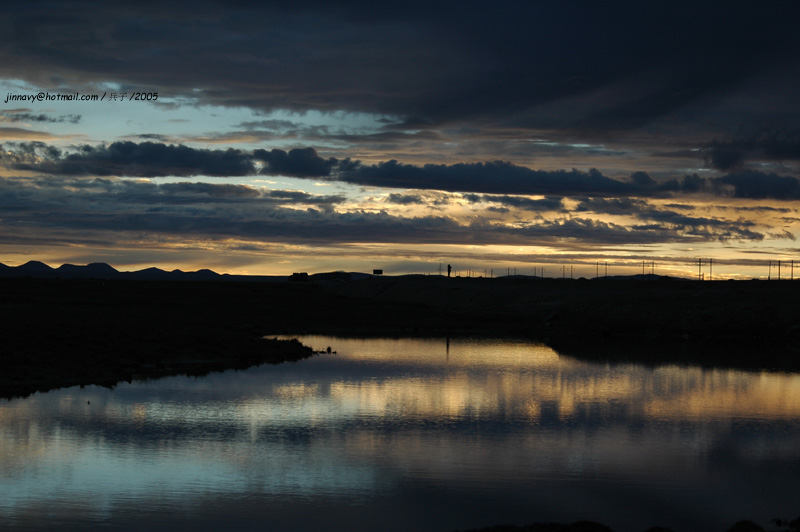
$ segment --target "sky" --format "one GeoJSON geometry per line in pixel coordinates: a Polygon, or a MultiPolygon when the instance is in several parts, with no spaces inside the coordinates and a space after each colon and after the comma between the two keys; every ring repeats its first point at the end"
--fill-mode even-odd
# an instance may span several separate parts
{"type": "Polygon", "coordinates": [[[106,262],[123,272],[150,267],[248,274],[382,270],[387,274],[436,274],[449,263],[458,275],[543,274],[550,277],[648,273],[714,278],[769,278],[792,276],[800,226],[800,36],[796,29],[800,6],[795,2],[402,2],[274,2],[222,1],[106,3],[67,0],[18,2],[6,7],[0,20],[0,262],[11,267],[36,259],[52,265],[106,262]]]}

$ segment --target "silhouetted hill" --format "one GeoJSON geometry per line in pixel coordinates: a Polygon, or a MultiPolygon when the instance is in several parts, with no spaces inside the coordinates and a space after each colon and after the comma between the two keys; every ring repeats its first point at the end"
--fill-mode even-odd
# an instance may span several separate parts
{"type": "Polygon", "coordinates": [[[113,275],[120,274],[116,269],[109,265],[105,263],[90,263],[84,268],[88,271],[97,274],[114,276],[113,275]]]}
{"type": "Polygon", "coordinates": [[[182,272],[179,270],[175,270],[181,273],[187,278],[194,280],[217,280],[222,276],[219,274],[209,269],[202,269],[197,271],[191,272],[182,272]]]}
{"type": "Polygon", "coordinates": [[[119,278],[120,272],[109,265],[104,263],[92,263],[85,266],[81,266],[69,264],[65,264],[54,270],[56,276],[62,278],[77,278],[100,279],[110,279],[119,278]]]}
{"type": "Polygon", "coordinates": [[[30,261],[20,266],[13,267],[0,263],[0,278],[71,279],[133,280],[154,281],[233,281],[242,282],[246,281],[255,282],[284,281],[287,276],[255,276],[220,274],[209,269],[202,269],[191,272],[185,272],[179,269],[168,271],[154,267],[147,268],[142,270],[122,272],[105,263],[92,263],[84,266],[71,264],[64,264],[55,269],[39,261],[30,261]]]}
{"type": "Polygon", "coordinates": [[[144,269],[132,272],[127,272],[125,277],[130,279],[151,280],[168,280],[171,278],[177,277],[180,275],[154,267],[144,269]]]}
{"type": "Polygon", "coordinates": [[[53,268],[42,262],[38,261],[31,260],[22,265],[16,268],[20,271],[33,274],[36,273],[49,273],[53,272],[53,268]]]}

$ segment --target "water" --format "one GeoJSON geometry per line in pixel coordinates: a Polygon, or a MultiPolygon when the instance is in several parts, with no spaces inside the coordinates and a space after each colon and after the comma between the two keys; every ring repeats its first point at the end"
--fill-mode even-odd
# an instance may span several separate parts
{"type": "Polygon", "coordinates": [[[508,523],[601,521],[620,532],[640,532],[655,524],[679,531],[723,531],[744,517],[768,526],[771,518],[800,516],[800,375],[690,367],[590,363],[562,357],[547,347],[524,342],[433,339],[371,340],[303,337],[302,342],[319,349],[330,345],[338,353],[287,364],[214,374],[203,378],[179,377],[121,385],[112,390],[97,387],[71,388],[0,403],[0,527],[4,530],[93,529],[130,530],[445,531],[508,523]]]}

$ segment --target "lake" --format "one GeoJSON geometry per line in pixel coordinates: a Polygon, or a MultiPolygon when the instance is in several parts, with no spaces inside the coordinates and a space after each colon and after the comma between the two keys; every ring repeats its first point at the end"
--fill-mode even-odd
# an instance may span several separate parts
{"type": "Polygon", "coordinates": [[[124,530],[448,531],[508,523],[599,521],[619,532],[639,532],[657,524],[680,532],[723,531],[742,518],[767,526],[771,519],[800,516],[800,374],[589,362],[563,357],[548,347],[525,341],[458,339],[361,339],[303,336],[297,338],[312,347],[337,351],[293,363],[212,374],[203,378],[179,377],[121,384],[113,390],[99,387],[69,388],[0,403],[0,526],[3,530],[106,529],[124,530]]]}

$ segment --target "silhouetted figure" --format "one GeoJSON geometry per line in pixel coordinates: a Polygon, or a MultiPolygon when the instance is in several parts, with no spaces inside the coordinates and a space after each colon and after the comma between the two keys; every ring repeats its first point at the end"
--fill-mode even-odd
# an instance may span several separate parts
{"type": "Polygon", "coordinates": [[[448,264],[447,269],[447,276],[450,277],[451,273],[451,266],[452,265],[448,264]]]}

